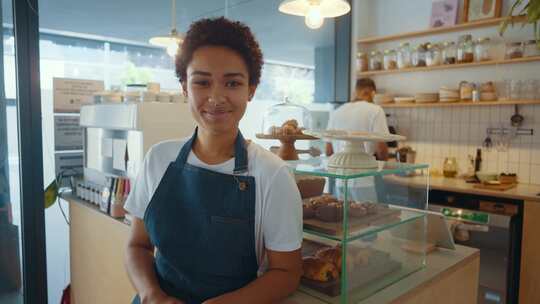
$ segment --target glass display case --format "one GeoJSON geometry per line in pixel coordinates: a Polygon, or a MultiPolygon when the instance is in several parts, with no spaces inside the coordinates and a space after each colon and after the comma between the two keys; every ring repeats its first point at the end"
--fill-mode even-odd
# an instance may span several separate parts
{"type": "Polygon", "coordinates": [[[428,165],[390,162],[378,162],[378,167],[369,169],[344,169],[328,167],[328,158],[323,157],[306,160],[288,161],[288,165],[294,173],[303,201],[303,221],[304,237],[302,249],[304,271],[300,290],[327,303],[357,303],[386,287],[425,267],[426,254],[429,246],[426,241],[425,214],[421,211],[427,209],[428,182],[429,183],[428,165]],[[425,185],[419,186],[408,181],[411,176],[424,176],[425,185]]]}

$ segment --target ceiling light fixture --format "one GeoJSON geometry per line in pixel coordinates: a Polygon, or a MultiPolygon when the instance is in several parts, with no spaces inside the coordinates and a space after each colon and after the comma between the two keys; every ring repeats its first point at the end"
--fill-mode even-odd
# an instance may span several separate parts
{"type": "Polygon", "coordinates": [[[174,57],[177,53],[179,46],[184,40],[184,36],[177,31],[176,26],[176,0],[171,0],[172,7],[171,12],[171,31],[169,35],[161,36],[157,36],[150,38],[149,42],[150,44],[166,48],[166,50],[169,56],[174,57]]]}
{"type": "Polygon", "coordinates": [[[325,18],[333,18],[344,15],[350,12],[351,8],[350,4],[344,0],[284,0],[279,6],[279,11],[286,14],[305,17],[305,25],[312,29],[319,29],[323,24],[325,18]]]}

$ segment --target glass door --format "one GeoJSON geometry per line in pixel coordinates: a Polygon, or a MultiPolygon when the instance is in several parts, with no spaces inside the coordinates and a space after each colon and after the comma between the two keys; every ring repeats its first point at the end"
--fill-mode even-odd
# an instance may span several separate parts
{"type": "Polygon", "coordinates": [[[39,97],[39,71],[37,67],[38,49],[37,0],[0,0],[0,24],[2,24],[2,35],[0,39],[0,254],[0,304],[23,303],[47,303],[46,296],[45,263],[43,209],[43,165],[41,157],[35,158],[34,155],[41,155],[41,135],[41,124],[39,123],[41,112],[39,97]]]}
{"type": "Polygon", "coordinates": [[[3,28],[0,49],[0,95],[0,303],[23,303],[22,273],[21,212],[20,204],[19,161],[17,128],[16,97],[15,85],[16,81],[15,64],[15,42],[13,30],[13,24],[12,9],[10,1],[1,1],[0,6],[3,28]]]}

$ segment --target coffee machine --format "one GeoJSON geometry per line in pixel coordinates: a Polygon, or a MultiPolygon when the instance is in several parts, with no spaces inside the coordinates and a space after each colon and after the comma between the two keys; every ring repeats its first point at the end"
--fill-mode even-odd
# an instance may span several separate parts
{"type": "Polygon", "coordinates": [[[184,138],[190,136],[193,132],[196,124],[192,117],[187,103],[179,102],[171,103],[149,102],[138,102],[136,103],[119,103],[86,105],[81,108],[80,124],[83,128],[84,170],[84,181],[94,184],[104,186],[108,185],[110,178],[121,178],[133,181],[142,165],[145,154],[155,144],[163,140],[184,138]]]}

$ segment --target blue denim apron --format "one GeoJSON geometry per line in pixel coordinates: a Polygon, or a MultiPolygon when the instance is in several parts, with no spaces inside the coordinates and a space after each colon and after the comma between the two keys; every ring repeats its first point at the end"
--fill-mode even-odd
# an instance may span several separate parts
{"type": "MultiPolygon", "coordinates": [[[[151,241],[157,249],[154,265],[160,286],[167,294],[189,303],[200,303],[206,300],[240,288],[256,279],[258,267],[255,248],[255,231],[254,227],[255,207],[255,177],[237,175],[247,172],[248,160],[245,140],[239,131],[235,143],[235,162],[234,175],[220,173],[188,164],[187,159],[197,134],[196,129],[193,136],[182,148],[175,162],[170,164],[154,194],[145,213],[144,222],[151,241]]],[[[133,303],[139,303],[137,296],[133,303]]]]}

